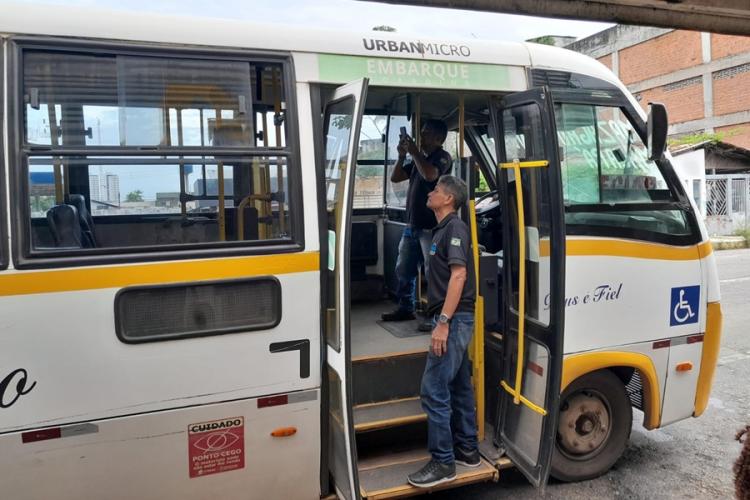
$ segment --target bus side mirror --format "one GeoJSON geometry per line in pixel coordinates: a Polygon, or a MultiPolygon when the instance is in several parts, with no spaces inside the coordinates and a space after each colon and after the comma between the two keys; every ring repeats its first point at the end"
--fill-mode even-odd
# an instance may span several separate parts
{"type": "Polygon", "coordinates": [[[659,160],[663,158],[667,143],[668,121],[666,107],[660,103],[649,103],[649,109],[647,125],[647,140],[648,144],[649,160],[659,160]]]}

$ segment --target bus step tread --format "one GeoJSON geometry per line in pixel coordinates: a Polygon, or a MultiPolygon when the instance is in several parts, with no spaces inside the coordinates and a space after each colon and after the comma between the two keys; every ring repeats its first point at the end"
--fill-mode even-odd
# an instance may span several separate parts
{"type": "Polygon", "coordinates": [[[353,415],[355,431],[360,432],[382,429],[424,421],[426,420],[426,416],[421,407],[420,397],[411,397],[402,399],[366,404],[355,406],[353,415]]]}
{"type": "Polygon", "coordinates": [[[370,459],[359,464],[359,477],[361,496],[368,500],[378,500],[408,497],[480,482],[497,481],[499,474],[498,470],[484,459],[479,467],[472,468],[456,465],[456,479],[448,483],[441,484],[434,488],[423,489],[414,487],[407,482],[407,475],[418,470],[426,464],[430,457],[426,449],[419,448],[370,459]],[[379,466],[372,466],[375,460],[379,462],[379,466]]]}

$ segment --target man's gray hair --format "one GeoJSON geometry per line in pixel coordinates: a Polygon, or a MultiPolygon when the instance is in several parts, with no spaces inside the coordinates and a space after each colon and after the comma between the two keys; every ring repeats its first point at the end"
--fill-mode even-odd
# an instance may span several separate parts
{"type": "Polygon", "coordinates": [[[448,194],[453,195],[453,201],[454,209],[458,210],[462,206],[466,204],[468,197],[468,189],[466,183],[458,177],[450,175],[444,175],[439,178],[438,182],[448,194]]]}

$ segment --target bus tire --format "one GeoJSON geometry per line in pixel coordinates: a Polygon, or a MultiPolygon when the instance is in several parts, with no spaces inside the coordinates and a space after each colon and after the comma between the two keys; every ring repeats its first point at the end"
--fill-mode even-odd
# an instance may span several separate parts
{"type": "Polygon", "coordinates": [[[565,390],[561,396],[560,410],[556,443],[552,458],[551,475],[558,480],[569,482],[580,481],[595,478],[607,472],[622,455],[630,435],[632,423],[632,411],[630,401],[623,383],[613,372],[605,369],[585,375],[571,383],[565,390]]]}

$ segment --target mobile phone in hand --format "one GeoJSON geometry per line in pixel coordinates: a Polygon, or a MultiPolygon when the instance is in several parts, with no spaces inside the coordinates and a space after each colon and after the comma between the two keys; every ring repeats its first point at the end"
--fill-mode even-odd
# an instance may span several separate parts
{"type": "Polygon", "coordinates": [[[406,127],[402,126],[401,128],[400,126],[400,139],[403,140],[407,138],[408,138],[408,133],[406,127]]]}

